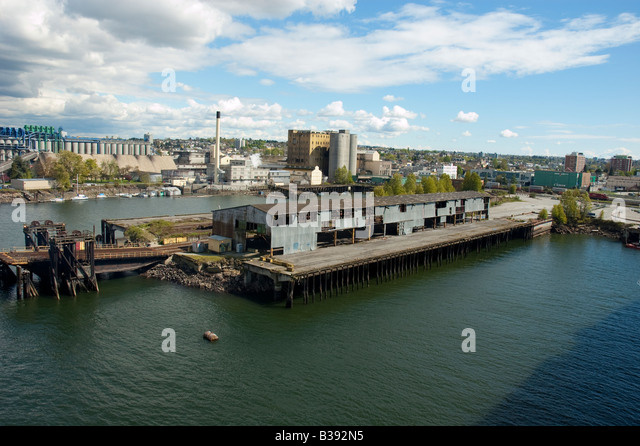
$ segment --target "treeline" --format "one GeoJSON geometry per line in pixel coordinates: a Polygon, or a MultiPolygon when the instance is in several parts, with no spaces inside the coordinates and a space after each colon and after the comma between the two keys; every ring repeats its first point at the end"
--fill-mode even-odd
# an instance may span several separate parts
{"type": "Polygon", "coordinates": [[[10,178],[32,178],[34,170],[37,177],[52,178],[56,180],[58,187],[67,190],[76,179],[81,183],[88,181],[103,181],[118,182],[122,180],[130,180],[136,175],[140,181],[150,183],[150,174],[141,174],[129,166],[121,169],[115,160],[103,161],[99,166],[96,160],[91,158],[84,160],[81,155],[68,151],[58,152],[55,157],[46,157],[37,162],[33,168],[28,161],[24,161],[19,157],[14,158],[10,172],[10,178]]]}
{"type": "MultiPolygon", "coordinates": [[[[456,190],[449,175],[443,173],[440,177],[430,176],[422,176],[419,181],[413,173],[408,174],[404,184],[402,175],[395,173],[392,178],[383,185],[374,187],[374,196],[388,196],[410,194],[425,194],[436,193],[455,192],[456,190]]],[[[482,191],[482,181],[478,174],[474,172],[466,175],[462,184],[461,190],[482,191]]]]}

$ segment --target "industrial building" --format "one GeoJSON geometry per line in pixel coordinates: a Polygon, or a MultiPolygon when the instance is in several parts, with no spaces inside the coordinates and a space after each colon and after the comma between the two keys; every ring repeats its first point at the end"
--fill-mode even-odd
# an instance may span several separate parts
{"type": "Polygon", "coordinates": [[[453,225],[489,218],[489,195],[481,192],[466,191],[460,192],[378,197],[360,200],[357,195],[332,193],[323,195],[315,200],[305,199],[282,201],[269,204],[248,205],[212,211],[212,234],[232,238],[235,250],[257,249],[279,254],[312,251],[322,246],[332,246],[345,243],[354,243],[359,239],[367,239],[392,235],[407,235],[419,230],[430,230],[440,226],[453,225]]]}
{"type": "Polygon", "coordinates": [[[357,170],[357,134],[351,134],[348,130],[328,131],[289,130],[287,149],[287,165],[293,168],[314,169],[317,165],[325,177],[329,177],[329,181],[333,180],[336,169],[345,167],[354,175],[357,170]]]}
{"type": "Polygon", "coordinates": [[[0,161],[7,161],[18,155],[22,155],[26,152],[44,152],[57,153],[63,151],[69,151],[77,154],[88,155],[155,155],[152,135],[146,134],[144,139],[122,139],[113,137],[103,138],[77,137],[69,137],[60,127],[56,130],[51,126],[25,125],[24,128],[8,127],[0,127],[0,161]]]}
{"type": "Polygon", "coordinates": [[[640,191],[640,175],[635,176],[609,176],[607,180],[606,185],[607,189],[614,191],[640,191]]]}
{"type": "Polygon", "coordinates": [[[591,172],[562,172],[554,171],[536,170],[534,174],[533,185],[552,188],[563,188],[568,189],[579,188],[577,189],[587,188],[591,182],[591,172]]]}
{"type": "Polygon", "coordinates": [[[380,160],[379,152],[375,150],[370,150],[366,151],[357,152],[357,171],[351,173],[355,173],[379,177],[391,177],[392,163],[393,162],[380,160]]]}

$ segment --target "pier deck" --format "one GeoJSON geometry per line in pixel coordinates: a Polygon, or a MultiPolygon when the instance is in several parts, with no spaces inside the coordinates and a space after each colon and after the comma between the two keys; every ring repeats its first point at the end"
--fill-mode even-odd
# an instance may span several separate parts
{"type": "Polygon", "coordinates": [[[519,228],[530,227],[531,223],[516,222],[504,219],[496,219],[477,222],[418,232],[404,236],[392,236],[336,246],[320,248],[311,252],[306,252],[274,256],[275,263],[255,259],[246,263],[252,271],[275,274],[279,276],[278,280],[290,280],[296,277],[334,268],[372,262],[378,259],[391,257],[405,253],[416,252],[468,241],[510,231],[519,228]]]}

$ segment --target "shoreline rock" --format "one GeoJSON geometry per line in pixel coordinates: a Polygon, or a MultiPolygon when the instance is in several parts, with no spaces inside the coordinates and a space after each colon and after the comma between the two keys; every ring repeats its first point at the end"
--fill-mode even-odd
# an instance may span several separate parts
{"type": "Polygon", "coordinates": [[[256,277],[251,283],[245,285],[242,262],[237,259],[226,258],[217,262],[204,263],[200,268],[195,268],[185,262],[171,259],[164,263],[155,266],[141,274],[142,277],[166,281],[189,287],[196,288],[222,294],[229,294],[245,296],[257,296],[273,294],[273,287],[269,280],[261,276],[256,277]]]}
{"type": "Polygon", "coordinates": [[[552,233],[561,234],[579,234],[600,236],[615,240],[622,240],[623,236],[622,229],[611,224],[607,224],[607,227],[603,227],[596,223],[586,223],[575,226],[563,225],[553,225],[551,231],[552,233]]]}

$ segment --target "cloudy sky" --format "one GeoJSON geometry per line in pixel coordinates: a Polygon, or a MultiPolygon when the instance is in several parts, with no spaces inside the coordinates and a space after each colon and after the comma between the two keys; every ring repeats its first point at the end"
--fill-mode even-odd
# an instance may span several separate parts
{"type": "Polygon", "coordinates": [[[480,1],[476,2],[345,0],[0,0],[0,126],[37,124],[61,127],[71,135],[137,137],[148,131],[157,138],[214,137],[216,111],[222,111],[221,136],[286,140],[288,129],[348,129],[357,135],[360,144],[427,149],[549,155],[581,151],[590,156],[629,154],[640,159],[640,3],[636,1],[480,1]]]}

